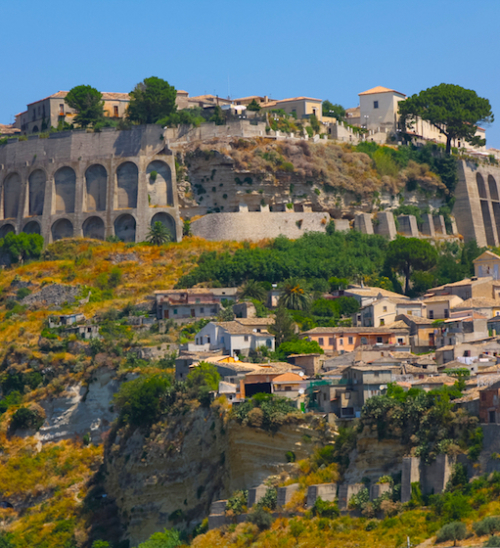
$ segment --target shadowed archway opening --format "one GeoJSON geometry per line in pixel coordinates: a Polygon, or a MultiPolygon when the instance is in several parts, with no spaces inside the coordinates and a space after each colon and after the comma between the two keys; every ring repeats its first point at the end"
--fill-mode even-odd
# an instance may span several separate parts
{"type": "Polygon", "coordinates": [[[40,224],[36,221],[29,221],[24,227],[22,231],[23,232],[27,234],[41,234],[41,229],[40,224]]]}
{"type": "Polygon", "coordinates": [[[13,225],[11,224],[6,224],[1,227],[0,228],[0,238],[4,238],[7,234],[11,232],[15,233],[15,229],[13,225]]]}
{"type": "Polygon", "coordinates": [[[52,225],[52,237],[54,241],[62,239],[69,238],[73,237],[74,231],[72,223],[67,219],[60,219],[52,225]]]}
{"type": "Polygon", "coordinates": [[[99,217],[94,216],[86,219],[82,227],[84,237],[89,238],[95,239],[104,240],[105,234],[105,226],[103,220],[99,217]]]}
{"type": "Polygon", "coordinates": [[[131,214],[125,214],[120,216],[115,220],[114,224],[115,234],[118,238],[124,242],[136,242],[136,220],[131,214]]]}
{"type": "Polygon", "coordinates": [[[168,214],[164,212],[159,212],[152,217],[151,222],[152,227],[156,222],[160,222],[169,230],[171,238],[173,242],[177,241],[176,234],[176,228],[174,219],[168,214]]]}

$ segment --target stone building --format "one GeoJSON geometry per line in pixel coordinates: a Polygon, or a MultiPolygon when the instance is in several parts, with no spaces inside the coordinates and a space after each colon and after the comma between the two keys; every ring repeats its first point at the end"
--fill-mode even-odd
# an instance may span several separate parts
{"type": "Polygon", "coordinates": [[[134,126],[128,131],[117,131],[113,128],[95,134],[82,131],[52,133],[46,140],[33,135],[26,141],[12,142],[0,147],[0,238],[11,232],[39,233],[49,243],[62,238],[83,237],[102,239],[114,235],[127,242],[145,241],[150,226],[157,221],[163,223],[169,230],[174,241],[181,240],[182,230],[178,205],[174,157],[169,148],[165,146],[161,126],[134,126]]]}

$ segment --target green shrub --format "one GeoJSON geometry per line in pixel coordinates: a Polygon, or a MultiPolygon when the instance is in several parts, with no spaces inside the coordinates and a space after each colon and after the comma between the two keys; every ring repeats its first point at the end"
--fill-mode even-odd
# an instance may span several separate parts
{"type": "Polygon", "coordinates": [[[23,288],[18,289],[16,293],[16,299],[20,301],[21,300],[25,297],[31,294],[31,290],[23,287],[23,288]]]}
{"type": "Polygon", "coordinates": [[[473,524],[473,528],[476,535],[480,536],[489,535],[500,532],[500,516],[488,516],[481,521],[473,524]]]}
{"type": "Polygon", "coordinates": [[[292,404],[288,398],[275,397],[273,394],[258,394],[241,404],[232,411],[234,417],[241,423],[247,424],[251,426],[256,426],[268,431],[275,432],[285,423],[290,416],[297,416],[299,412],[297,408],[292,404]],[[257,408],[261,411],[259,425],[254,421],[252,411],[257,408]]]}
{"type": "Polygon", "coordinates": [[[255,525],[262,531],[270,528],[273,522],[273,518],[270,513],[266,511],[263,507],[257,506],[249,515],[248,513],[247,521],[255,525]]]}
{"type": "Polygon", "coordinates": [[[274,487],[269,487],[266,491],[265,495],[261,499],[257,504],[257,505],[270,510],[275,510],[277,506],[277,489],[273,488],[274,487]]]}
{"type": "Polygon", "coordinates": [[[314,516],[322,517],[327,518],[334,518],[340,516],[340,511],[337,505],[333,502],[325,501],[318,497],[315,502],[312,508],[312,512],[314,516]]]}
{"type": "Polygon", "coordinates": [[[490,548],[499,548],[500,546],[500,537],[498,536],[492,535],[483,545],[483,547],[490,548]]]}
{"type": "Polygon", "coordinates": [[[27,234],[23,232],[16,236],[13,232],[9,232],[5,237],[0,239],[0,251],[9,255],[11,262],[16,264],[20,260],[26,261],[27,260],[40,258],[43,248],[44,240],[42,236],[37,234],[27,234]]]}
{"type": "Polygon", "coordinates": [[[454,541],[455,546],[457,540],[461,540],[465,538],[466,534],[466,527],[464,523],[457,521],[455,521],[444,526],[438,531],[437,536],[437,542],[454,541]]]}
{"type": "Polygon", "coordinates": [[[21,430],[32,429],[38,430],[43,424],[44,420],[38,411],[34,409],[24,407],[20,407],[13,415],[10,424],[10,426],[13,431],[21,429],[21,430]]]}
{"type": "Polygon", "coordinates": [[[234,515],[238,515],[245,512],[247,508],[248,500],[248,491],[240,490],[234,493],[228,500],[226,506],[226,512],[231,510],[234,515]]]}
{"type": "Polygon", "coordinates": [[[370,500],[369,494],[369,490],[365,487],[360,490],[357,494],[353,495],[349,501],[349,508],[359,509],[361,510],[370,500]]]}
{"type": "Polygon", "coordinates": [[[181,539],[180,534],[177,530],[173,529],[169,530],[165,529],[163,532],[159,532],[153,533],[149,539],[143,543],[139,544],[137,548],[176,548],[181,546],[184,544],[181,539]]]}

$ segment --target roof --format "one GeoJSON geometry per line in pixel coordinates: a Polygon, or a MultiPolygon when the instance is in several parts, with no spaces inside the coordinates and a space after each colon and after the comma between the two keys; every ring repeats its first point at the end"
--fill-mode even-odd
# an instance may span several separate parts
{"type": "Polygon", "coordinates": [[[422,366],[427,365],[436,365],[435,359],[430,356],[434,356],[436,354],[430,354],[432,355],[428,355],[420,357],[415,361],[412,363],[417,364],[422,366]]]}
{"type": "Polygon", "coordinates": [[[377,86],[366,91],[365,91],[358,94],[360,96],[374,94],[385,93],[389,93],[389,92],[398,94],[399,95],[406,97],[406,95],[395,90],[381,86],[377,86]]]}
{"type": "Polygon", "coordinates": [[[346,109],[346,117],[351,118],[355,118],[360,116],[360,106],[346,109]]]}
{"type": "Polygon", "coordinates": [[[454,295],[444,295],[440,296],[434,296],[426,298],[423,299],[424,303],[431,302],[438,302],[449,301],[457,299],[460,299],[461,303],[464,300],[459,297],[460,296],[454,295]]]}
{"type": "Polygon", "coordinates": [[[250,326],[246,326],[241,324],[237,321],[233,321],[219,322],[213,322],[217,325],[223,329],[230,334],[236,334],[262,336],[273,336],[266,332],[255,332],[250,326]]]}
{"type": "Polygon", "coordinates": [[[424,379],[420,379],[414,382],[413,385],[436,384],[446,384],[450,385],[454,384],[457,380],[445,375],[439,375],[435,376],[430,376],[424,379]]]}
{"type": "Polygon", "coordinates": [[[290,372],[286,372],[274,378],[273,381],[275,383],[296,382],[301,382],[305,380],[304,377],[296,373],[290,372]]]}
{"type": "Polygon", "coordinates": [[[309,97],[304,96],[300,96],[300,97],[289,98],[275,101],[279,104],[279,103],[297,101],[302,100],[319,102],[321,103],[323,102],[322,99],[317,99],[309,97]]]}
{"type": "Polygon", "coordinates": [[[344,293],[351,293],[355,295],[368,297],[376,297],[380,295],[384,297],[391,297],[396,298],[400,300],[409,300],[409,298],[402,295],[382,288],[374,287],[352,287],[344,290],[344,293]]]}
{"type": "Polygon", "coordinates": [[[395,366],[387,365],[384,366],[380,365],[355,365],[350,368],[353,370],[368,372],[372,371],[379,372],[386,370],[390,370],[399,369],[399,366],[395,366]]]}
{"type": "Polygon", "coordinates": [[[221,294],[234,294],[237,292],[237,288],[189,288],[187,289],[173,289],[155,290],[154,293],[157,294],[181,294],[185,293],[190,294],[206,294],[208,293],[220,295],[221,294]]]}
{"type": "MultiPolygon", "coordinates": [[[[102,98],[104,101],[117,100],[124,100],[128,101],[130,99],[130,95],[128,93],[110,92],[102,92],[102,98]]],[[[28,104],[28,106],[44,101],[48,99],[64,99],[69,92],[67,91],[59,91],[55,93],[42,99],[38,100],[28,104]]]]}
{"type": "Polygon", "coordinates": [[[500,256],[499,256],[492,252],[488,250],[482,253],[482,254],[472,261],[474,263],[479,262],[482,260],[487,259],[485,258],[494,259],[500,261],[500,256]]]}
{"type": "Polygon", "coordinates": [[[398,320],[394,322],[385,326],[388,329],[409,329],[409,328],[405,322],[401,320],[398,320]]]}
{"type": "Polygon", "coordinates": [[[459,304],[454,306],[453,309],[472,308],[470,309],[477,308],[485,308],[500,307],[500,301],[494,299],[490,299],[482,297],[474,297],[466,300],[459,304]]]}
{"type": "Polygon", "coordinates": [[[434,320],[420,316],[403,314],[399,314],[398,313],[397,318],[402,317],[406,318],[411,322],[415,323],[416,324],[427,325],[431,325],[432,324],[434,320]]]}
{"type": "Polygon", "coordinates": [[[234,322],[235,321],[244,326],[248,326],[269,325],[274,324],[274,315],[273,317],[257,318],[235,318],[234,322]]]}
{"type": "Polygon", "coordinates": [[[317,327],[302,333],[302,335],[309,334],[358,334],[362,335],[367,334],[392,334],[396,330],[386,327],[317,327]]]}
{"type": "Polygon", "coordinates": [[[0,124],[0,135],[13,135],[21,132],[21,130],[17,128],[12,125],[13,124],[9,125],[0,124]]]}

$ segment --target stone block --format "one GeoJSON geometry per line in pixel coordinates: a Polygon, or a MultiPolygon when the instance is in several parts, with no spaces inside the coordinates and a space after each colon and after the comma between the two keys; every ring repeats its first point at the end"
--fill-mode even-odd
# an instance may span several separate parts
{"type": "Polygon", "coordinates": [[[420,482],[420,459],[416,457],[404,457],[402,465],[402,473],[401,496],[401,502],[408,502],[411,498],[411,484],[416,482],[420,482]]]}
{"type": "Polygon", "coordinates": [[[400,229],[399,229],[401,233],[407,236],[414,237],[419,237],[419,233],[416,218],[414,215],[402,215],[397,217],[400,225],[400,229]]]}
{"type": "Polygon", "coordinates": [[[444,220],[444,218],[442,215],[438,215],[433,217],[433,221],[436,235],[437,234],[446,235],[446,228],[444,220]]]}
{"type": "Polygon", "coordinates": [[[446,455],[440,454],[436,458],[432,463],[423,467],[421,481],[422,493],[426,495],[431,494],[439,494],[443,492],[450,477],[453,465],[453,461],[446,455]]]}
{"type": "Polygon", "coordinates": [[[434,217],[430,214],[423,214],[422,217],[423,217],[422,234],[427,235],[431,237],[435,237],[435,224],[434,217]]]}
{"type": "Polygon", "coordinates": [[[349,484],[345,483],[339,486],[339,509],[343,510],[347,509],[349,502],[352,497],[360,492],[366,486],[361,483],[353,484],[349,484]]]}
{"type": "Polygon", "coordinates": [[[372,221],[370,213],[361,213],[356,215],[355,220],[355,229],[360,232],[366,234],[374,234],[372,221]]]}
{"type": "Polygon", "coordinates": [[[289,503],[293,495],[299,488],[299,484],[294,484],[278,488],[277,497],[277,506],[283,506],[288,503],[289,503]]]}
{"type": "Polygon", "coordinates": [[[375,484],[371,485],[370,492],[370,500],[374,500],[377,499],[383,494],[391,491],[391,485],[388,483],[383,483],[381,484],[375,484]]]}
{"type": "Polygon", "coordinates": [[[249,489],[248,494],[248,506],[249,508],[261,501],[261,500],[265,495],[267,491],[268,487],[264,485],[259,485],[259,486],[255,488],[249,489]]]}
{"type": "Polygon", "coordinates": [[[307,498],[307,507],[310,508],[314,505],[317,498],[320,497],[322,500],[332,502],[336,499],[337,489],[337,483],[330,483],[328,484],[324,484],[312,485],[308,487],[307,498]]]}
{"type": "Polygon", "coordinates": [[[452,235],[458,235],[458,230],[456,221],[453,217],[451,220],[451,229],[452,235]]]}
{"type": "Polygon", "coordinates": [[[225,514],[216,514],[212,515],[211,513],[208,518],[208,526],[209,530],[217,528],[219,528],[225,525],[227,521],[226,518],[225,514]]]}
{"type": "Polygon", "coordinates": [[[397,232],[393,212],[389,211],[378,212],[377,217],[378,223],[375,227],[376,234],[382,235],[387,237],[388,239],[392,240],[396,238],[397,232]]]}
{"type": "Polygon", "coordinates": [[[227,500],[220,500],[218,501],[213,501],[210,508],[210,514],[224,514],[227,504],[227,500]]]}

